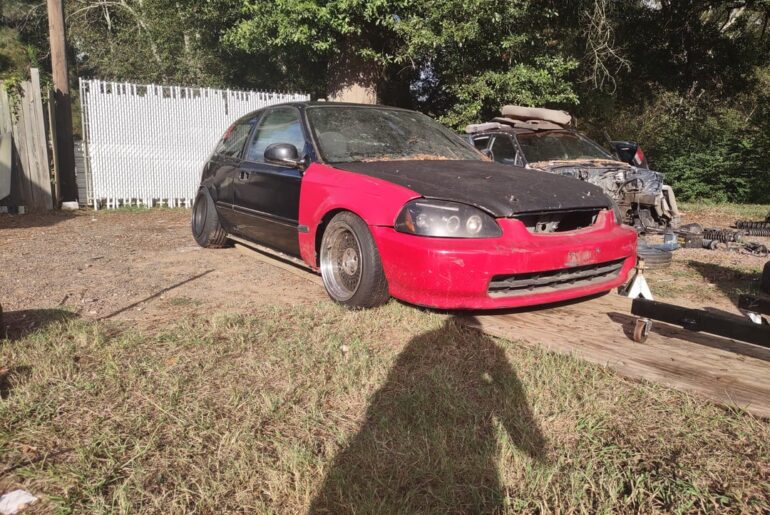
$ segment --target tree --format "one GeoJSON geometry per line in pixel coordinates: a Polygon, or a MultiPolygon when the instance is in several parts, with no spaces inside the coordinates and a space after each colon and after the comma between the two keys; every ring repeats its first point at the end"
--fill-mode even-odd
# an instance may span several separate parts
{"type": "Polygon", "coordinates": [[[225,42],[242,51],[279,55],[288,72],[303,78],[305,84],[314,84],[313,92],[333,97],[355,86],[384,102],[416,106],[434,114],[443,115],[449,124],[459,125],[495,110],[503,103],[514,101],[531,105],[547,103],[572,104],[578,100],[565,76],[577,65],[574,60],[562,57],[549,41],[548,20],[555,12],[540,9],[536,2],[517,0],[512,1],[458,0],[433,1],[381,0],[368,2],[357,0],[283,0],[276,2],[252,0],[245,3],[243,20],[226,33],[225,42]]]}

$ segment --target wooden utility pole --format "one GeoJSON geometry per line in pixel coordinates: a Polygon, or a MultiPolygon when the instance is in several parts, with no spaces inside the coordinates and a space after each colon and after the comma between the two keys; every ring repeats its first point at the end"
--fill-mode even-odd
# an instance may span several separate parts
{"type": "Polygon", "coordinates": [[[72,110],[69,83],[63,5],[63,0],[47,0],[52,68],[54,87],[55,122],[58,156],[59,200],[63,202],[76,202],[78,198],[78,190],[76,180],[74,149],[74,141],[72,129],[72,110]]]}

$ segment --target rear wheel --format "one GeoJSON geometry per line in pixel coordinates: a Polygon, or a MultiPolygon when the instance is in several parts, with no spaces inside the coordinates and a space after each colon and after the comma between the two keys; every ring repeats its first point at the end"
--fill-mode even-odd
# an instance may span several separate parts
{"type": "Polygon", "coordinates": [[[213,200],[207,190],[203,188],[200,189],[193,205],[192,222],[191,221],[193,235],[196,241],[201,247],[208,248],[219,248],[227,246],[228,242],[226,232],[220,223],[213,200]]]}
{"type": "Polygon", "coordinates": [[[369,308],[378,306],[387,302],[389,298],[388,288],[378,250],[365,222],[353,213],[344,212],[336,215],[329,223],[323,235],[320,252],[320,267],[324,285],[329,296],[337,302],[352,308],[369,308]]]}

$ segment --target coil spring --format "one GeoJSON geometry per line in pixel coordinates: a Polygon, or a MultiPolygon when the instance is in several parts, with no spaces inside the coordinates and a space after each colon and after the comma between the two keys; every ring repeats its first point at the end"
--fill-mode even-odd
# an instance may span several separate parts
{"type": "Polygon", "coordinates": [[[711,228],[706,228],[703,232],[703,238],[706,240],[715,240],[724,243],[741,242],[744,232],[725,229],[724,230],[711,228]]]}
{"type": "Polygon", "coordinates": [[[770,227],[766,228],[747,229],[744,231],[747,236],[766,237],[770,237],[770,227]]]}
{"type": "Polygon", "coordinates": [[[770,221],[747,221],[737,221],[735,225],[739,229],[746,230],[765,229],[770,230],[770,221]]]}

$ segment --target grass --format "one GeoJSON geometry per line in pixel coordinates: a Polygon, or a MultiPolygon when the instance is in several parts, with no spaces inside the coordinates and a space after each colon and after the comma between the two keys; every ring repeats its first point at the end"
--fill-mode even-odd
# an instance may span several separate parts
{"type": "Polygon", "coordinates": [[[392,303],[375,311],[350,312],[326,302],[314,306],[261,309],[248,316],[223,314],[188,318],[150,333],[129,326],[61,319],[36,332],[0,344],[0,479],[0,493],[19,486],[42,497],[40,512],[81,513],[380,512],[673,512],[714,511],[767,513],[770,509],[770,424],[747,415],[725,410],[679,392],[651,384],[629,382],[603,368],[482,335],[443,316],[392,303]]]}
{"type": "MultiPolygon", "coordinates": [[[[674,262],[670,268],[646,272],[646,277],[654,294],[664,298],[675,299],[687,298],[701,304],[726,302],[736,303],[740,294],[760,295],[760,287],[761,267],[765,261],[756,260],[758,264],[754,267],[726,261],[722,264],[706,262],[703,257],[696,259],[681,258],[675,253],[674,262]]],[[[722,253],[727,251],[714,251],[722,253]]]]}
{"type": "Polygon", "coordinates": [[[721,218],[722,223],[716,226],[728,227],[738,219],[745,220],[755,220],[759,221],[764,220],[770,212],[770,205],[764,204],[746,204],[703,202],[680,202],[679,207],[686,215],[688,219],[717,218],[721,218]]]}

